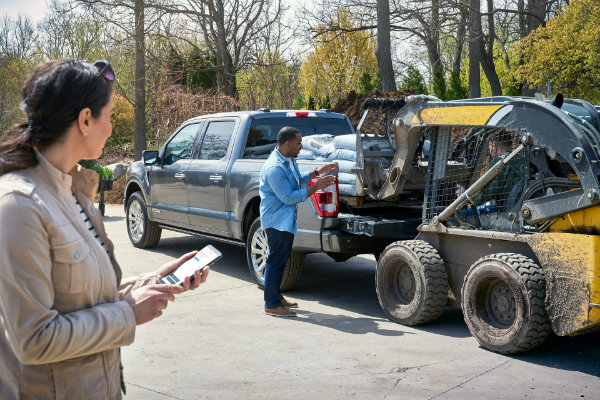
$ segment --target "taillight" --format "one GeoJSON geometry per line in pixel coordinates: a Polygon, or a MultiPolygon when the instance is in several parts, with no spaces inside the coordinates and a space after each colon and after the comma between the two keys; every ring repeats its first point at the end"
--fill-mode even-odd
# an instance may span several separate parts
{"type": "MultiPolygon", "coordinates": [[[[324,217],[337,217],[339,212],[339,198],[338,194],[339,192],[338,179],[336,176],[333,184],[314,193],[311,197],[312,202],[319,216],[324,217]]],[[[316,183],[318,179],[312,178],[310,184],[311,185],[316,183]]]]}
{"type": "Polygon", "coordinates": [[[288,117],[316,117],[316,116],[315,112],[310,111],[289,111],[291,112],[287,112],[286,115],[288,117]]]}

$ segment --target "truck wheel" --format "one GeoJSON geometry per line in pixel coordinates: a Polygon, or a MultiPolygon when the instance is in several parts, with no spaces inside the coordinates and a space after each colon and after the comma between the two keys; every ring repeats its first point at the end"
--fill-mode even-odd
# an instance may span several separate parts
{"type": "Polygon", "coordinates": [[[418,240],[409,240],[392,243],[382,252],[377,265],[375,278],[376,290],[380,305],[388,317],[393,321],[407,325],[418,325],[433,321],[439,317],[446,305],[449,288],[447,273],[444,264],[437,251],[426,242],[418,240]]]}
{"type": "Polygon", "coordinates": [[[465,321],[471,333],[483,347],[496,352],[507,354],[525,351],[543,343],[551,330],[544,303],[545,299],[545,277],[542,268],[530,259],[520,254],[506,253],[499,253],[481,258],[472,265],[465,277],[461,293],[461,302],[465,321]]]}
{"type": "Polygon", "coordinates": [[[158,224],[148,219],[146,207],[142,194],[138,191],[131,194],[127,201],[126,216],[127,231],[131,242],[135,247],[142,248],[148,248],[155,247],[158,243],[160,239],[162,229],[158,225],[158,224]]]}
{"type": "MultiPolygon", "coordinates": [[[[251,275],[260,288],[264,289],[264,278],[266,270],[266,262],[268,255],[268,246],[266,233],[261,229],[260,220],[258,217],[251,225],[247,235],[246,244],[247,262],[251,275]]],[[[301,274],[304,261],[304,254],[300,252],[292,250],[290,257],[285,267],[284,273],[280,287],[282,291],[292,289],[296,284],[301,274]]]]}

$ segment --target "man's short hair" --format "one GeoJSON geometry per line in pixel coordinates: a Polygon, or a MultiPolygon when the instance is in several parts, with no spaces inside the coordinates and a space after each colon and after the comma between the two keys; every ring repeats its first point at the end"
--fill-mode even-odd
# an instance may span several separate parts
{"type": "Polygon", "coordinates": [[[285,126],[278,132],[277,139],[277,145],[279,146],[284,144],[285,142],[296,139],[298,135],[302,134],[301,133],[297,128],[289,126],[285,126]]]}

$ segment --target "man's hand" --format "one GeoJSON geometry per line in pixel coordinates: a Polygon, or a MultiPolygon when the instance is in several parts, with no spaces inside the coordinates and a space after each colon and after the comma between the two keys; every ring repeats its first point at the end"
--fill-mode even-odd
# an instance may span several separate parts
{"type": "Polygon", "coordinates": [[[318,179],[316,183],[312,185],[307,188],[307,195],[310,196],[315,193],[315,192],[333,184],[336,177],[329,175],[322,177],[318,179]]]}
{"type": "Polygon", "coordinates": [[[316,169],[319,175],[322,175],[334,170],[338,168],[338,164],[336,163],[327,163],[329,164],[325,164],[320,167],[316,169]]]}

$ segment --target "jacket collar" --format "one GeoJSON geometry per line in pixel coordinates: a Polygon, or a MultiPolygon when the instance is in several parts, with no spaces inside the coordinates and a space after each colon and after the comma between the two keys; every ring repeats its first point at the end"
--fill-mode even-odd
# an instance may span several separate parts
{"type": "Polygon", "coordinates": [[[67,175],[52,165],[41,153],[36,150],[36,156],[38,160],[38,164],[35,168],[36,173],[43,177],[43,180],[52,192],[56,194],[72,192],[76,194],[80,194],[89,199],[93,199],[96,193],[98,182],[98,175],[95,171],[84,168],[77,163],[67,175]]]}

